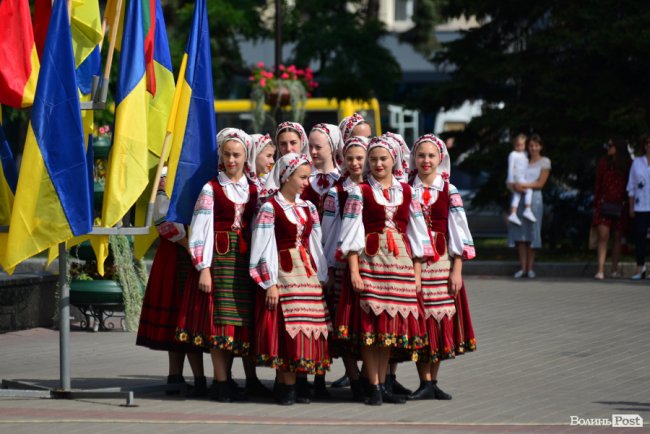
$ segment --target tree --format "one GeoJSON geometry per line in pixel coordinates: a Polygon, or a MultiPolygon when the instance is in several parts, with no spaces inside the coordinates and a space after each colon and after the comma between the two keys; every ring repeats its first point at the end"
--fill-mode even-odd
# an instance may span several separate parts
{"type": "MultiPolygon", "coordinates": [[[[471,148],[473,152],[464,164],[473,171],[497,166],[503,170],[490,170],[490,180],[476,200],[486,202],[504,197],[505,157],[510,149],[509,137],[521,131],[540,133],[546,143],[545,152],[553,161],[552,182],[563,190],[578,189],[572,208],[573,212],[588,202],[592,190],[595,161],[602,153],[602,145],[612,133],[622,134],[633,141],[650,127],[650,88],[649,84],[650,48],[646,41],[650,35],[650,4],[641,0],[592,0],[581,2],[566,2],[555,0],[528,2],[493,0],[444,0],[440,8],[444,17],[475,16],[482,25],[464,32],[461,38],[446,44],[434,60],[451,68],[450,80],[430,92],[424,106],[430,110],[458,105],[467,99],[484,101],[483,115],[472,121],[464,134],[457,139],[461,152],[471,148]]],[[[576,224],[584,225],[584,231],[573,230],[571,234],[583,236],[589,224],[585,220],[573,219],[576,224]]],[[[551,198],[556,207],[567,200],[566,194],[551,198]]]]}

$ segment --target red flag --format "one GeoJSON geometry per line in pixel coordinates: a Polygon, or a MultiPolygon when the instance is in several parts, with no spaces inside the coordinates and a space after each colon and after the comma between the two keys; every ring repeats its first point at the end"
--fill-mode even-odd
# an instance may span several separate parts
{"type": "Polygon", "coordinates": [[[35,0],[34,7],[33,27],[34,29],[34,38],[38,54],[39,60],[41,59],[51,13],[52,4],[52,0],[35,0]]]}
{"type": "Polygon", "coordinates": [[[33,103],[39,69],[39,63],[34,38],[28,0],[2,0],[0,4],[0,41],[0,88],[0,103],[17,108],[31,106],[33,103]]]}

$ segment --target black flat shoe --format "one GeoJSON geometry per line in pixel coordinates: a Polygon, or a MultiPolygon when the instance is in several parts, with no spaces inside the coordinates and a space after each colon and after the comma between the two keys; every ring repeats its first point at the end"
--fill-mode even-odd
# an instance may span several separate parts
{"type": "Polygon", "coordinates": [[[404,395],[406,396],[412,394],[412,390],[408,389],[399,383],[396,379],[396,374],[388,374],[386,377],[386,381],[385,385],[387,390],[394,394],[400,395],[404,395]]]}
{"type": "Polygon", "coordinates": [[[212,400],[224,403],[229,403],[233,401],[231,394],[231,390],[230,386],[227,381],[213,381],[213,382],[209,390],[209,396],[212,400]]]}
{"type": "Polygon", "coordinates": [[[335,388],[342,388],[350,386],[351,384],[349,377],[345,375],[331,383],[330,387],[335,388]]]}
{"type": "Polygon", "coordinates": [[[452,396],[449,394],[441,390],[437,385],[437,381],[433,380],[435,381],[432,381],[432,387],[434,391],[435,397],[435,399],[440,400],[451,400],[452,396]]]}
{"type": "Polygon", "coordinates": [[[369,385],[369,392],[368,396],[365,400],[365,404],[373,406],[379,406],[383,404],[383,395],[379,385],[369,385]]]}
{"type": "Polygon", "coordinates": [[[314,399],[319,400],[330,400],[331,396],[329,392],[326,387],[325,376],[316,375],[314,382],[314,399]]]}
{"type": "Polygon", "coordinates": [[[406,398],[403,396],[395,394],[386,389],[384,383],[379,385],[383,402],[397,404],[403,404],[406,402],[406,398]]]}
{"type": "Polygon", "coordinates": [[[278,384],[277,391],[278,389],[278,396],[275,401],[280,405],[294,405],[296,402],[296,390],[294,385],[288,386],[284,384],[278,384]]]}
{"type": "Polygon", "coordinates": [[[297,378],[295,385],[295,396],[296,394],[295,402],[302,404],[310,404],[310,391],[309,384],[306,378],[297,378]]]}
{"type": "Polygon", "coordinates": [[[165,383],[169,385],[171,384],[175,384],[184,385],[178,389],[174,390],[167,390],[166,389],[165,394],[169,396],[176,395],[180,394],[180,389],[184,388],[182,387],[187,387],[187,383],[185,381],[183,376],[181,375],[171,375],[167,377],[167,382],[165,383]]]}
{"type": "Polygon", "coordinates": [[[187,398],[201,398],[207,396],[208,392],[206,376],[201,377],[194,377],[194,385],[188,389],[187,398]]]}
{"type": "Polygon", "coordinates": [[[431,381],[421,381],[419,388],[416,391],[406,397],[409,400],[420,400],[435,399],[435,392],[433,388],[433,385],[431,381]]]}
{"type": "Polygon", "coordinates": [[[245,392],[247,396],[252,397],[256,397],[267,398],[273,396],[273,392],[264,386],[259,379],[256,378],[251,380],[246,380],[245,392]]]}
{"type": "Polygon", "coordinates": [[[360,380],[350,380],[350,386],[352,393],[352,400],[356,402],[364,402],[367,397],[363,386],[360,380]]]}

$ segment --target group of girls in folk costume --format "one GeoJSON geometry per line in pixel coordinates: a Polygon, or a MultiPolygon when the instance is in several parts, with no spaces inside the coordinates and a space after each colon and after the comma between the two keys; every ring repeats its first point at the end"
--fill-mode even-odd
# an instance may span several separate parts
{"type": "MultiPolygon", "coordinates": [[[[390,364],[415,359],[421,383],[410,399],[452,399],[436,386],[439,361],[476,348],[462,278],[462,260],[474,257],[472,240],[458,193],[448,182],[449,157],[443,143],[432,134],[421,137],[410,152],[402,136],[390,133],[370,139],[370,127],[357,113],[336,125],[316,124],[308,136],[300,124],[288,122],[278,125],[273,141],[269,135],[250,135],[230,127],[218,133],[219,174],[204,186],[197,201],[189,233],[189,250],[193,266],[185,283],[176,283],[176,293],[165,295],[173,305],[181,298],[176,324],[176,340],[211,350],[215,381],[209,391],[212,398],[226,403],[243,397],[230,376],[233,357],[240,356],[244,362],[247,395],[264,395],[269,393],[255,376],[255,365],[276,368],[275,399],[280,404],[310,401],[306,375],[316,375],[314,397],[329,398],[324,379],[333,355],[343,359],[355,399],[375,406],[385,402],[404,403],[406,393],[390,382],[395,370],[390,364]],[[328,237],[322,238],[321,221],[328,237]]],[[[168,270],[161,269],[150,280],[150,287],[168,270]]]]}

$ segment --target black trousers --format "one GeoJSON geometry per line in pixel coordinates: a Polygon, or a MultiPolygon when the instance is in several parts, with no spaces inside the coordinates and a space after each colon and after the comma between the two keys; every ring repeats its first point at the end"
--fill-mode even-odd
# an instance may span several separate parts
{"type": "Polygon", "coordinates": [[[650,212],[635,212],[634,223],[635,249],[636,264],[639,266],[643,266],[645,264],[646,254],[647,234],[650,223],[650,212]]]}

